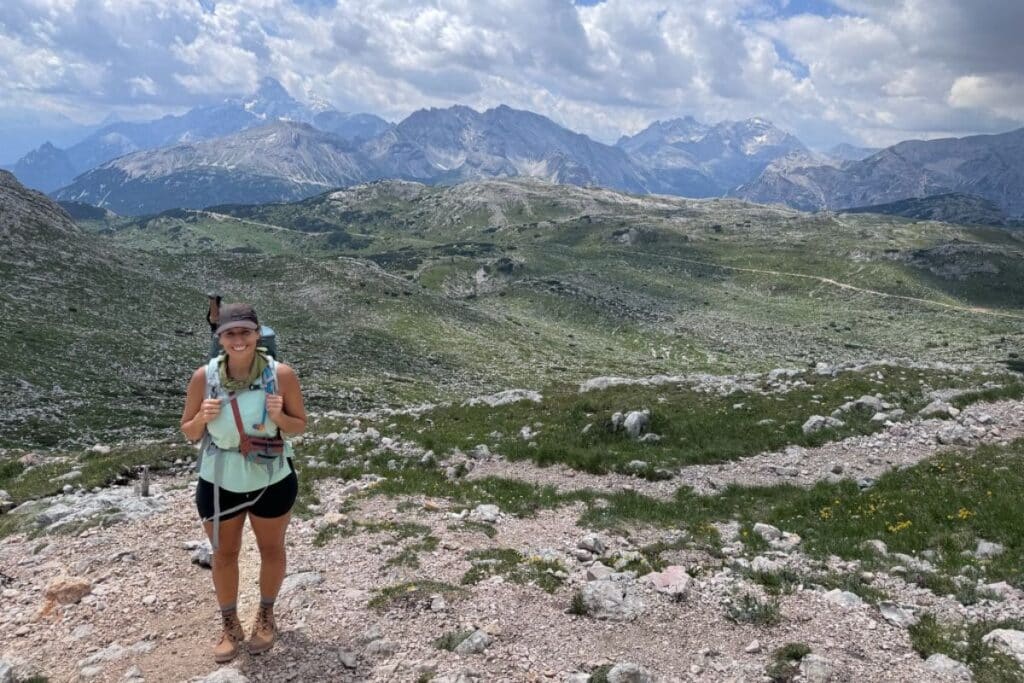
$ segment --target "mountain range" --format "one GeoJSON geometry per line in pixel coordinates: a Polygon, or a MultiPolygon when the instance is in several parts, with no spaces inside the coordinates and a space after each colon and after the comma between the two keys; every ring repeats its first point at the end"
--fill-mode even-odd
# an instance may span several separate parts
{"type": "Polygon", "coordinates": [[[621,137],[614,146],[597,142],[536,113],[500,106],[480,112],[464,106],[418,110],[395,125],[369,114],[341,113],[324,104],[303,105],[272,79],[265,79],[252,96],[145,123],[112,123],[64,151],[47,143],[19,160],[12,170],[26,185],[51,192],[58,200],[85,202],[130,215],[227,203],[260,203],[300,199],[329,189],[387,177],[439,185],[492,177],[531,176],[562,184],[605,187],[640,194],[667,194],[692,197],[732,196],[761,203],[779,203],[804,210],[837,210],[947,194],[972,195],[991,203],[1010,218],[1024,216],[1024,129],[1005,134],[930,141],[910,141],[880,150],[841,145],[825,153],[813,152],[797,138],[761,118],[707,124],[688,117],[655,122],[635,135],[621,137]]]}
{"type": "Polygon", "coordinates": [[[19,159],[11,169],[21,182],[32,188],[50,192],[69,184],[75,177],[122,155],[179,144],[188,144],[222,137],[279,120],[290,120],[310,123],[343,139],[366,139],[378,135],[392,125],[378,117],[368,114],[345,114],[324,106],[310,107],[297,101],[275,79],[265,78],[251,97],[227,100],[220,104],[195,108],[182,115],[169,115],[149,122],[116,122],[103,127],[66,149],[59,149],[47,143],[19,159]]]}

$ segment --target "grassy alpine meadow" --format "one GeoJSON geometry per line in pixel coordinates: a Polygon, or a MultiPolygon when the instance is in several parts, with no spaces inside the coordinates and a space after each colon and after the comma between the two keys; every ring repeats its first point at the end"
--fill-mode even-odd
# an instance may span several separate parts
{"type": "MultiPolygon", "coordinates": [[[[659,471],[692,464],[726,461],[790,445],[813,446],[854,434],[868,434],[882,427],[871,410],[852,410],[842,414],[843,426],[805,435],[801,427],[811,415],[827,415],[848,401],[875,394],[910,417],[932,400],[926,394],[941,389],[968,391],[957,399],[962,406],[976,400],[1024,397],[1024,380],[1012,373],[981,373],[879,366],[830,376],[801,371],[796,377],[801,383],[784,391],[774,390],[764,376],[756,376],[741,387],[726,387],[726,396],[691,382],[667,382],[656,385],[622,385],[582,392],[575,387],[551,387],[543,392],[541,402],[523,401],[496,407],[484,405],[450,405],[415,415],[400,415],[376,425],[383,430],[387,429],[438,453],[472,449],[482,443],[512,460],[525,459],[541,465],[564,463],[576,469],[598,474],[614,471],[635,473],[634,460],[648,463],[643,473],[656,478],[659,471]],[[624,430],[611,430],[611,418],[617,411],[650,410],[650,430],[661,439],[645,443],[629,437],[624,430]],[[973,391],[988,382],[990,389],[973,391]]],[[[331,430],[330,421],[320,428],[331,430]]]]}
{"type": "Polygon", "coordinates": [[[789,485],[759,488],[729,487],[717,496],[699,496],[681,487],[673,501],[659,501],[634,493],[608,494],[606,507],[592,507],[583,515],[583,523],[604,526],[650,525],[668,527],[699,528],[713,521],[736,520],[749,524],[764,522],[801,535],[803,551],[822,559],[831,555],[863,561],[866,567],[889,567],[899,562],[878,555],[864,543],[878,538],[887,544],[889,553],[919,555],[929,550],[936,576],[910,576],[927,587],[946,588],[954,584],[939,579],[966,573],[987,583],[1005,581],[1018,588],[1024,587],[1024,439],[1005,446],[985,446],[973,451],[948,452],[906,469],[885,473],[872,487],[862,490],[854,482],[820,483],[809,490],[789,485]],[[1001,544],[1005,550],[993,557],[980,558],[972,554],[980,539],[1001,544]]]}

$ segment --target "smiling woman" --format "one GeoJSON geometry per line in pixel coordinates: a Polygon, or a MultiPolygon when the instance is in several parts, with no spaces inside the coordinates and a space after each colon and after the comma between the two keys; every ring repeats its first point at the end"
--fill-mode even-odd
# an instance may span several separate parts
{"type": "Polygon", "coordinates": [[[285,533],[299,486],[292,462],[292,448],[285,435],[297,435],[306,429],[306,416],[298,380],[293,370],[258,347],[260,326],[255,310],[249,304],[230,304],[219,308],[215,333],[223,352],[195,371],[188,387],[180,428],[189,440],[201,442],[196,502],[202,522],[214,548],[213,579],[223,621],[223,635],[213,651],[216,662],[227,662],[236,656],[244,635],[237,613],[238,559],[245,519],[249,518],[261,556],[260,583],[261,602],[248,644],[249,653],[260,653],[272,647],[277,633],[272,607],[286,572],[285,533]]]}

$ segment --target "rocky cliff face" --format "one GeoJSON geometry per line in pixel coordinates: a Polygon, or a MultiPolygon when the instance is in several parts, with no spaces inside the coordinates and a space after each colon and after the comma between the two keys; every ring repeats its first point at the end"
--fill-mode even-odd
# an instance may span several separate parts
{"type": "Polygon", "coordinates": [[[805,210],[850,208],[951,193],[967,193],[990,200],[1011,217],[1024,216],[1024,128],[1009,133],[927,141],[907,141],[885,149],[862,160],[842,163],[839,167],[821,164],[789,165],[772,164],[755,180],[737,189],[735,196],[762,203],[782,203],[805,210]]]}

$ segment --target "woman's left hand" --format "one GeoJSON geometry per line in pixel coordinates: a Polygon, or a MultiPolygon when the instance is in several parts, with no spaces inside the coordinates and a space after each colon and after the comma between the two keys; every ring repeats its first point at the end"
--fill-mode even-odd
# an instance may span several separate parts
{"type": "Polygon", "coordinates": [[[283,404],[284,400],[282,396],[277,394],[268,394],[266,397],[266,407],[268,417],[276,422],[283,414],[283,404]]]}

